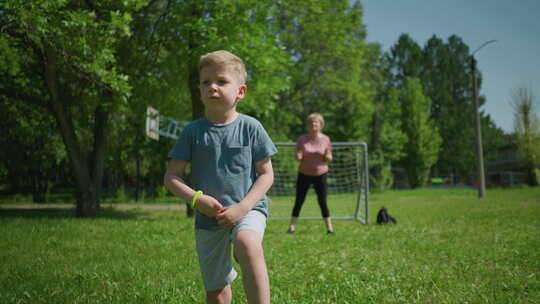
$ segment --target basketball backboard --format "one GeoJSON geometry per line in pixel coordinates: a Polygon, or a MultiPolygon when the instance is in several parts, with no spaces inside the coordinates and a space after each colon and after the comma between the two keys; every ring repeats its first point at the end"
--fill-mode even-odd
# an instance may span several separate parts
{"type": "Polygon", "coordinates": [[[152,139],[157,140],[159,140],[159,111],[151,107],[147,107],[146,128],[146,135],[152,139]]]}

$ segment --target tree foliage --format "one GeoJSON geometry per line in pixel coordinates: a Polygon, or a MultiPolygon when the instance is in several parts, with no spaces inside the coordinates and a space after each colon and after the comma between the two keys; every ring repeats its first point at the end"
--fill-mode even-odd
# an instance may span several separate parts
{"type": "Polygon", "coordinates": [[[391,48],[389,56],[390,66],[390,72],[389,77],[391,85],[398,87],[404,87],[406,77],[420,78],[423,72],[424,60],[424,55],[420,46],[407,34],[401,34],[395,45],[391,48]]]}
{"type": "MultiPolygon", "coordinates": [[[[426,94],[432,101],[432,114],[444,140],[439,161],[437,165],[438,172],[446,174],[469,176],[474,168],[474,128],[474,105],[472,95],[472,81],[469,60],[469,47],[458,37],[452,34],[446,43],[434,35],[427,43],[424,49],[426,69],[422,75],[422,81],[425,87],[426,94]]],[[[479,77],[479,89],[482,79],[479,77]]]]}
{"type": "Polygon", "coordinates": [[[527,180],[530,185],[536,186],[539,182],[537,168],[540,164],[540,121],[535,113],[536,108],[536,104],[534,99],[534,95],[531,89],[522,87],[515,89],[512,93],[512,104],[514,111],[514,127],[517,141],[518,155],[525,165],[527,173],[527,180]]]}
{"type": "MultiPolygon", "coordinates": [[[[242,58],[248,68],[248,95],[239,104],[239,111],[258,118],[276,141],[294,140],[305,131],[303,122],[308,113],[318,112],[324,115],[326,122],[325,132],[335,141],[365,141],[369,143],[372,183],[380,190],[392,185],[391,168],[401,159],[401,164],[410,163],[411,181],[420,186],[435,158],[437,171],[468,175],[473,167],[472,140],[472,114],[467,46],[455,35],[444,41],[434,35],[422,49],[409,35],[403,34],[387,55],[378,46],[367,42],[361,1],[269,0],[137,0],[115,1],[44,0],[40,1],[5,0],[0,3],[0,100],[7,109],[0,114],[2,126],[8,130],[0,143],[11,146],[1,152],[0,178],[24,187],[34,187],[35,193],[46,193],[53,176],[68,176],[62,182],[74,185],[78,216],[94,216],[99,208],[102,194],[119,188],[134,189],[137,197],[143,196],[143,188],[160,188],[167,153],[173,143],[169,140],[153,141],[144,136],[146,107],[158,108],[161,114],[181,120],[191,120],[203,115],[204,109],[199,97],[198,60],[202,54],[219,49],[229,50],[242,58]],[[17,179],[14,172],[28,172],[37,181],[48,180],[43,186],[21,175],[17,179]],[[438,148],[437,129],[445,139],[438,159],[434,153],[438,148]]],[[[501,133],[488,115],[482,114],[484,142],[493,150],[501,133]]]]}
{"type": "Polygon", "coordinates": [[[304,132],[303,121],[309,113],[318,112],[323,114],[327,122],[325,131],[333,140],[348,141],[367,139],[368,125],[372,111],[371,98],[374,92],[369,82],[364,79],[368,46],[365,40],[366,32],[362,20],[362,8],[359,1],[324,1],[303,0],[299,1],[278,1],[279,39],[293,60],[290,72],[290,89],[284,92],[281,98],[286,101],[285,107],[297,116],[291,137],[294,141],[298,135],[304,132]]]}
{"type": "MultiPolygon", "coordinates": [[[[94,215],[99,206],[99,197],[104,167],[109,168],[105,184],[118,186],[118,179],[125,180],[122,176],[145,174],[162,170],[164,157],[154,158],[153,154],[165,155],[170,145],[152,143],[143,137],[144,109],[149,105],[159,108],[163,114],[183,119],[194,118],[201,115],[202,107],[198,95],[198,80],[196,64],[200,55],[216,49],[228,49],[243,58],[248,66],[250,95],[240,104],[239,110],[260,119],[277,138],[288,139],[291,133],[289,126],[295,118],[285,105],[292,104],[286,99],[281,98],[292,82],[290,67],[293,63],[291,53],[279,39],[280,2],[251,0],[233,1],[101,1],[95,2],[73,1],[49,1],[31,2],[9,0],[1,3],[0,12],[2,36],[0,36],[2,83],[0,94],[7,99],[32,105],[52,115],[62,138],[77,186],[77,209],[80,216],[94,215]],[[107,145],[114,153],[106,153],[107,145]]],[[[353,25],[358,26],[360,10],[356,8],[353,25]]],[[[305,26],[315,31],[316,23],[305,26]]],[[[312,2],[311,7],[320,8],[318,3],[312,2]]],[[[359,45],[360,38],[352,46],[359,45]]],[[[342,5],[341,11],[348,9],[342,5]]]]}
{"type": "MultiPolygon", "coordinates": [[[[422,48],[406,34],[402,34],[389,53],[390,69],[390,77],[392,85],[403,88],[403,81],[408,77],[414,77],[420,79],[425,94],[431,101],[431,116],[438,128],[443,141],[438,160],[433,169],[433,175],[448,175],[465,178],[473,174],[475,166],[474,143],[474,107],[472,95],[472,83],[469,48],[459,36],[451,35],[446,42],[433,35],[422,48]]],[[[502,130],[495,125],[489,116],[481,112],[482,125],[484,126],[483,137],[486,154],[493,155],[500,142],[502,130]]],[[[481,89],[481,74],[478,73],[478,88],[481,89]]],[[[482,106],[486,101],[485,97],[480,96],[479,100],[482,106]]]]}
{"type": "Polygon", "coordinates": [[[374,108],[370,126],[369,154],[370,174],[370,184],[373,189],[381,191],[386,189],[392,186],[394,181],[392,171],[392,165],[403,156],[403,149],[407,139],[405,134],[402,129],[401,117],[402,113],[401,106],[399,102],[399,90],[392,85],[390,77],[390,64],[388,61],[388,57],[383,55],[378,45],[373,45],[368,57],[367,74],[371,83],[377,92],[373,99],[373,104],[374,108]]]}
{"type": "Polygon", "coordinates": [[[403,166],[406,168],[409,183],[412,188],[416,188],[424,185],[429,175],[429,170],[437,161],[442,141],[438,129],[430,116],[430,100],[424,95],[422,86],[419,79],[406,77],[404,83],[404,87],[400,94],[400,102],[402,105],[402,123],[404,131],[407,136],[407,142],[405,146],[405,155],[402,159],[403,166]]]}
{"type": "Polygon", "coordinates": [[[2,62],[13,59],[12,63],[2,65],[2,85],[0,92],[4,97],[38,106],[52,114],[63,140],[77,187],[77,215],[82,216],[94,216],[99,208],[99,190],[101,186],[110,116],[121,103],[126,101],[131,89],[127,77],[118,71],[116,52],[116,47],[122,37],[130,35],[129,24],[131,20],[130,11],[139,9],[144,1],[102,2],[97,3],[73,1],[30,1],[8,0],[1,3],[2,47],[2,62]]]}
{"type": "Polygon", "coordinates": [[[0,166],[5,168],[6,179],[12,187],[11,191],[26,191],[31,192],[34,203],[44,203],[49,188],[57,175],[62,174],[62,168],[65,161],[65,155],[60,138],[54,127],[54,122],[50,115],[26,104],[14,102],[7,99],[2,99],[3,106],[0,115],[0,127],[3,131],[3,136],[0,137],[0,166]]]}

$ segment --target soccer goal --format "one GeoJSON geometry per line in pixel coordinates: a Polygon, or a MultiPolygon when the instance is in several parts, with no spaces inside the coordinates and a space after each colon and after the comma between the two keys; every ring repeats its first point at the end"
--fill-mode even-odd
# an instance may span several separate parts
{"type": "MultiPolygon", "coordinates": [[[[357,220],[364,224],[368,224],[368,209],[369,189],[367,145],[361,142],[334,142],[332,151],[333,161],[329,163],[329,171],[327,176],[328,192],[328,205],[332,219],[352,219],[357,220]]],[[[268,193],[272,201],[270,205],[270,219],[290,219],[295,197],[298,162],[295,157],[296,143],[277,142],[278,153],[271,158],[274,171],[274,183],[268,193]]],[[[314,189],[310,187],[300,215],[300,219],[321,219],[321,215],[314,189]]]]}

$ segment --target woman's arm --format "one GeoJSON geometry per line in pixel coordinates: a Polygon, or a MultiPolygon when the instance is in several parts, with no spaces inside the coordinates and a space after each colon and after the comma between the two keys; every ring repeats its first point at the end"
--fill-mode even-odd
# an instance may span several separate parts
{"type": "Polygon", "coordinates": [[[303,137],[299,137],[296,143],[296,149],[295,154],[296,158],[298,161],[302,161],[303,157],[303,152],[302,148],[301,139],[303,137]]]}
{"type": "Polygon", "coordinates": [[[303,159],[303,155],[302,151],[301,151],[297,149],[296,152],[296,158],[299,162],[300,161],[303,159]]]}
{"type": "Polygon", "coordinates": [[[324,158],[325,162],[331,162],[333,159],[331,148],[326,148],[324,155],[324,158]]]}

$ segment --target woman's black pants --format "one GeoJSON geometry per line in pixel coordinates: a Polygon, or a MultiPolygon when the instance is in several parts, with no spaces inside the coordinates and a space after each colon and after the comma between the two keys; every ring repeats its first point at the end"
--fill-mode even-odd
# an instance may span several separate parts
{"type": "Polygon", "coordinates": [[[309,187],[313,184],[318,200],[318,202],[323,218],[329,217],[330,215],[327,204],[327,184],[326,179],[327,175],[326,173],[319,176],[310,176],[298,173],[296,188],[296,195],[295,204],[292,213],[292,217],[299,217],[301,209],[306,197],[309,187]]]}

